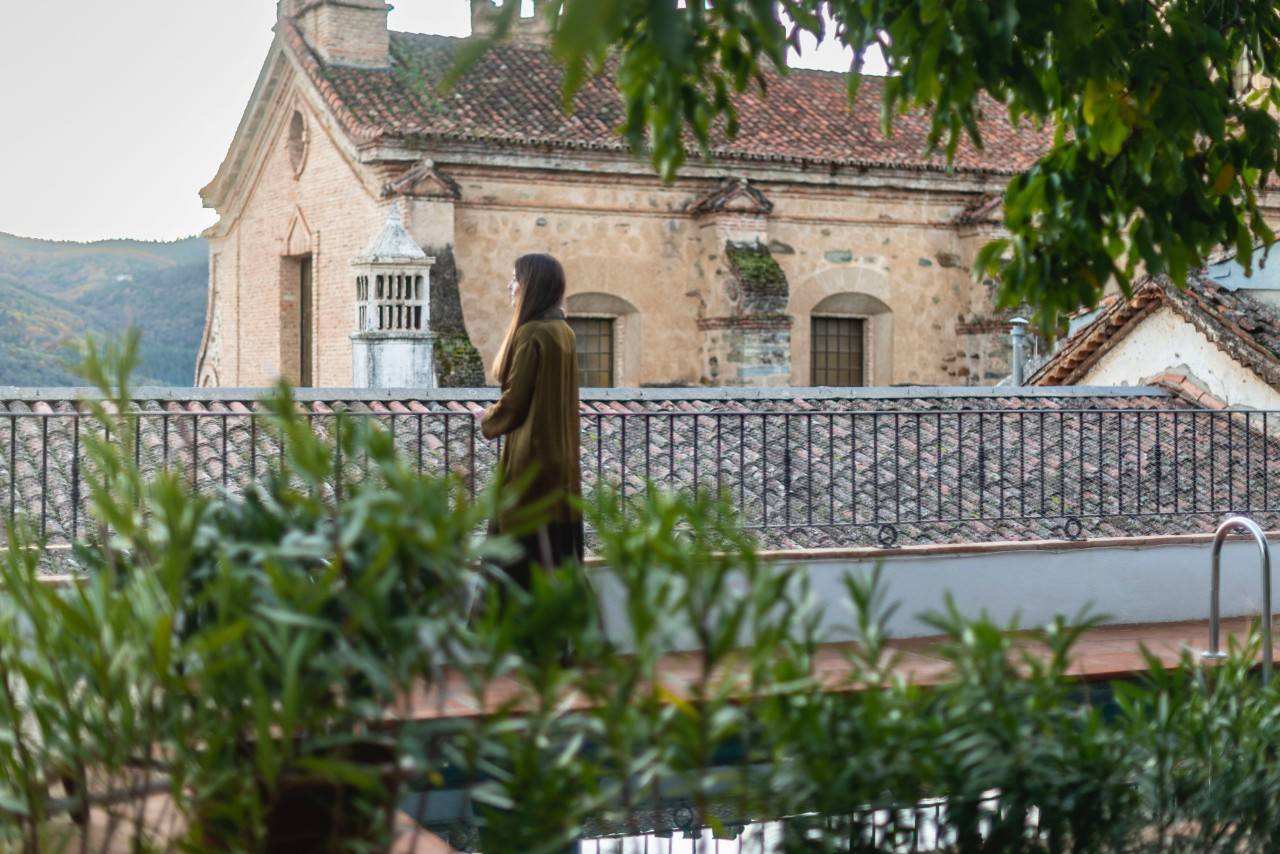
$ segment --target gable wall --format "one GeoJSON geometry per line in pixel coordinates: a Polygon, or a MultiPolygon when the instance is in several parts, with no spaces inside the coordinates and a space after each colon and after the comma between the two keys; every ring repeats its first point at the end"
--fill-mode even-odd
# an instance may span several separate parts
{"type": "Polygon", "coordinates": [[[264,386],[282,375],[294,380],[298,368],[289,347],[281,357],[281,336],[296,336],[295,275],[286,255],[309,248],[314,257],[314,384],[332,386],[349,385],[351,372],[350,335],[354,325],[354,295],[349,264],[386,218],[307,101],[300,97],[287,97],[277,105],[264,164],[250,179],[247,198],[226,235],[210,241],[211,254],[217,258],[221,352],[217,360],[219,385],[264,386]],[[296,178],[287,148],[287,124],[295,105],[306,115],[309,139],[307,156],[302,174],[296,178]],[[299,213],[305,222],[289,241],[291,227],[299,213]]]}
{"type": "Polygon", "coordinates": [[[1261,380],[1257,375],[1228,356],[1189,323],[1168,307],[1163,307],[1150,315],[1103,356],[1077,385],[1137,386],[1166,371],[1182,372],[1205,386],[1212,395],[1232,406],[1271,410],[1280,409],[1280,393],[1261,380]]]}

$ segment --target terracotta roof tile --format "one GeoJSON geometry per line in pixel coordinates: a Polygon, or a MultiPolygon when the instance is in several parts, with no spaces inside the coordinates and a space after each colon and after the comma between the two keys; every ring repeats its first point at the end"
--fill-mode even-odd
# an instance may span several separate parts
{"type": "MultiPolygon", "coordinates": [[[[1211,530],[1221,512],[1234,508],[1277,509],[1270,474],[1280,462],[1280,446],[1260,413],[1219,414],[1217,402],[1173,371],[1164,380],[1181,384],[1180,393],[1054,396],[1010,394],[961,397],[904,391],[881,397],[853,396],[789,399],[744,395],[735,399],[675,396],[584,400],[582,458],[585,486],[623,477],[630,495],[644,488],[646,478],[675,489],[722,484],[764,546],[778,548],[876,545],[886,523],[894,525],[897,545],[1063,538],[1068,517],[1079,517],[1085,537],[1159,534],[1211,530]],[[1188,476],[1198,470],[1218,473],[1213,478],[1188,476]]],[[[192,400],[138,400],[139,416],[142,464],[151,472],[167,464],[203,490],[242,489],[278,458],[280,448],[271,430],[252,430],[249,414],[191,415],[192,400]]],[[[0,442],[0,511],[13,483],[17,511],[46,516],[50,540],[62,543],[83,529],[85,492],[79,491],[80,511],[74,509],[73,431],[71,418],[28,414],[37,411],[73,412],[72,400],[1,400],[0,442]],[[13,445],[16,470],[9,471],[7,450],[13,445]]],[[[497,463],[497,445],[479,436],[471,413],[481,398],[379,399],[351,397],[300,402],[315,431],[332,438],[333,411],[363,412],[393,432],[396,446],[426,472],[475,467],[477,486],[487,480],[497,463]]],[[[250,411],[251,401],[224,394],[200,405],[250,411]]]]}
{"type": "MultiPolygon", "coordinates": [[[[339,121],[359,144],[386,138],[423,142],[435,140],[482,141],[545,149],[628,150],[615,131],[624,121],[623,105],[606,71],[583,86],[569,115],[562,110],[560,68],[545,49],[530,44],[504,43],[494,47],[449,91],[440,85],[466,42],[458,38],[393,32],[391,36],[392,69],[383,70],[324,64],[287,19],[280,22],[280,34],[339,121]]],[[[881,132],[880,104],[884,81],[868,76],[852,109],[848,102],[845,74],[793,69],[785,76],[767,73],[765,94],[754,88],[734,98],[741,130],[732,141],[720,133],[711,142],[715,159],[807,162],[856,166],[940,170],[947,167],[941,155],[926,156],[929,117],[919,112],[896,117],[891,138],[881,132]]],[[[979,125],[985,146],[981,151],[966,141],[959,146],[954,161],[955,170],[1007,174],[1025,169],[1050,146],[1048,133],[1011,125],[997,102],[985,101],[979,125]]]]}

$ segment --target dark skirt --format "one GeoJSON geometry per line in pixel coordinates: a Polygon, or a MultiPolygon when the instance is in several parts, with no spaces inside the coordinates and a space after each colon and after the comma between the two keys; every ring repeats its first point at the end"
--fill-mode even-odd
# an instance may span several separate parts
{"type": "Polygon", "coordinates": [[[582,563],[584,555],[584,530],[582,520],[568,522],[550,522],[531,535],[515,538],[521,552],[520,557],[503,567],[514,582],[526,590],[530,589],[534,567],[557,569],[571,562],[582,563]]]}

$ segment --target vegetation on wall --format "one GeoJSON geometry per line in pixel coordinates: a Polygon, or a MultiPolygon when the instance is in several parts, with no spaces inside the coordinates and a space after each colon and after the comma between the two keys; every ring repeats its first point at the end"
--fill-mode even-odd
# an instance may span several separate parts
{"type": "Polygon", "coordinates": [[[725,253],[738,279],[748,288],[764,293],[785,293],[787,289],[787,280],[785,274],[766,246],[754,243],[735,243],[731,242],[726,244],[725,253]]]}
{"type": "Polygon", "coordinates": [[[755,243],[741,243],[727,242],[724,250],[733,276],[741,286],[743,297],[743,308],[753,316],[776,318],[785,318],[788,293],[788,283],[785,273],[766,245],[755,243]]]}
{"type": "Polygon", "coordinates": [[[438,334],[433,343],[437,375],[437,383],[440,387],[451,388],[457,387],[464,388],[484,386],[485,382],[485,367],[478,351],[465,333],[438,334]]]}
{"type": "Polygon", "coordinates": [[[425,250],[436,259],[431,271],[431,331],[436,336],[434,351],[437,382],[440,387],[476,387],[485,385],[485,368],[479,352],[472,343],[464,322],[459,285],[460,279],[452,246],[429,247],[425,250]]]}

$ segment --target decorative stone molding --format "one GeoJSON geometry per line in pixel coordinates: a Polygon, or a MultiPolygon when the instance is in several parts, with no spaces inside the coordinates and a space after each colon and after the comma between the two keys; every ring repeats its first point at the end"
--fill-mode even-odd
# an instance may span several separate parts
{"type": "Polygon", "coordinates": [[[301,209],[295,209],[285,233],[285,237],[282,246],[281,255],[287,257],[297,257],[311,254],[314,249],[314,238],[301,209]]]}
{"type": "Polygon", "coordinates": [[[763,193],[751,185],[747,178],[741,177],[724,178],[716,189],[691,203],[688,209],[691,215],[698,216],[729,212],[733,213],[766,216],[772,212],[774,205],[763,193]]]}
{"type": "Polygon", "coordinates": [[[733,316],[731,317],[704,317],[697,320],[697,328],[702,331],[729,329],[785,330],[792,328],[794,320],[789,316],[779,316],[775,317],[761,316],[733,316]]]}
{"type": "MultiPolygon", "coordinates": [[[[543,0],[533,0],[533,16],[523,17],[517,12],[511,22],[510,29],[506,35],[511,40],[518,43],[545,45],[548,41],[551,34],[551,21],[546,12],[546,5],[543,0]]],[[[494,0],[470,0],[472,36],[490,37],[494,34],[501,12],[494,0]]]]}
{"type": "Polygon", "coordinates": [[[431,158],[423,158],[399,177],[385,184],[382,191],[383,198],[400,196],[427,199],[442,199],[456,201],[461,199],[461,189],[457,182],[445,173],[437,168],[431,158]]]}
{"type": "Polygon", "coordinates": [[[295,179],[299,178],[305,169],[309,148],[309,130],[304,112],[300,107],[295,107],[289,121],[286,144],[289,157],[295,179]]]}

